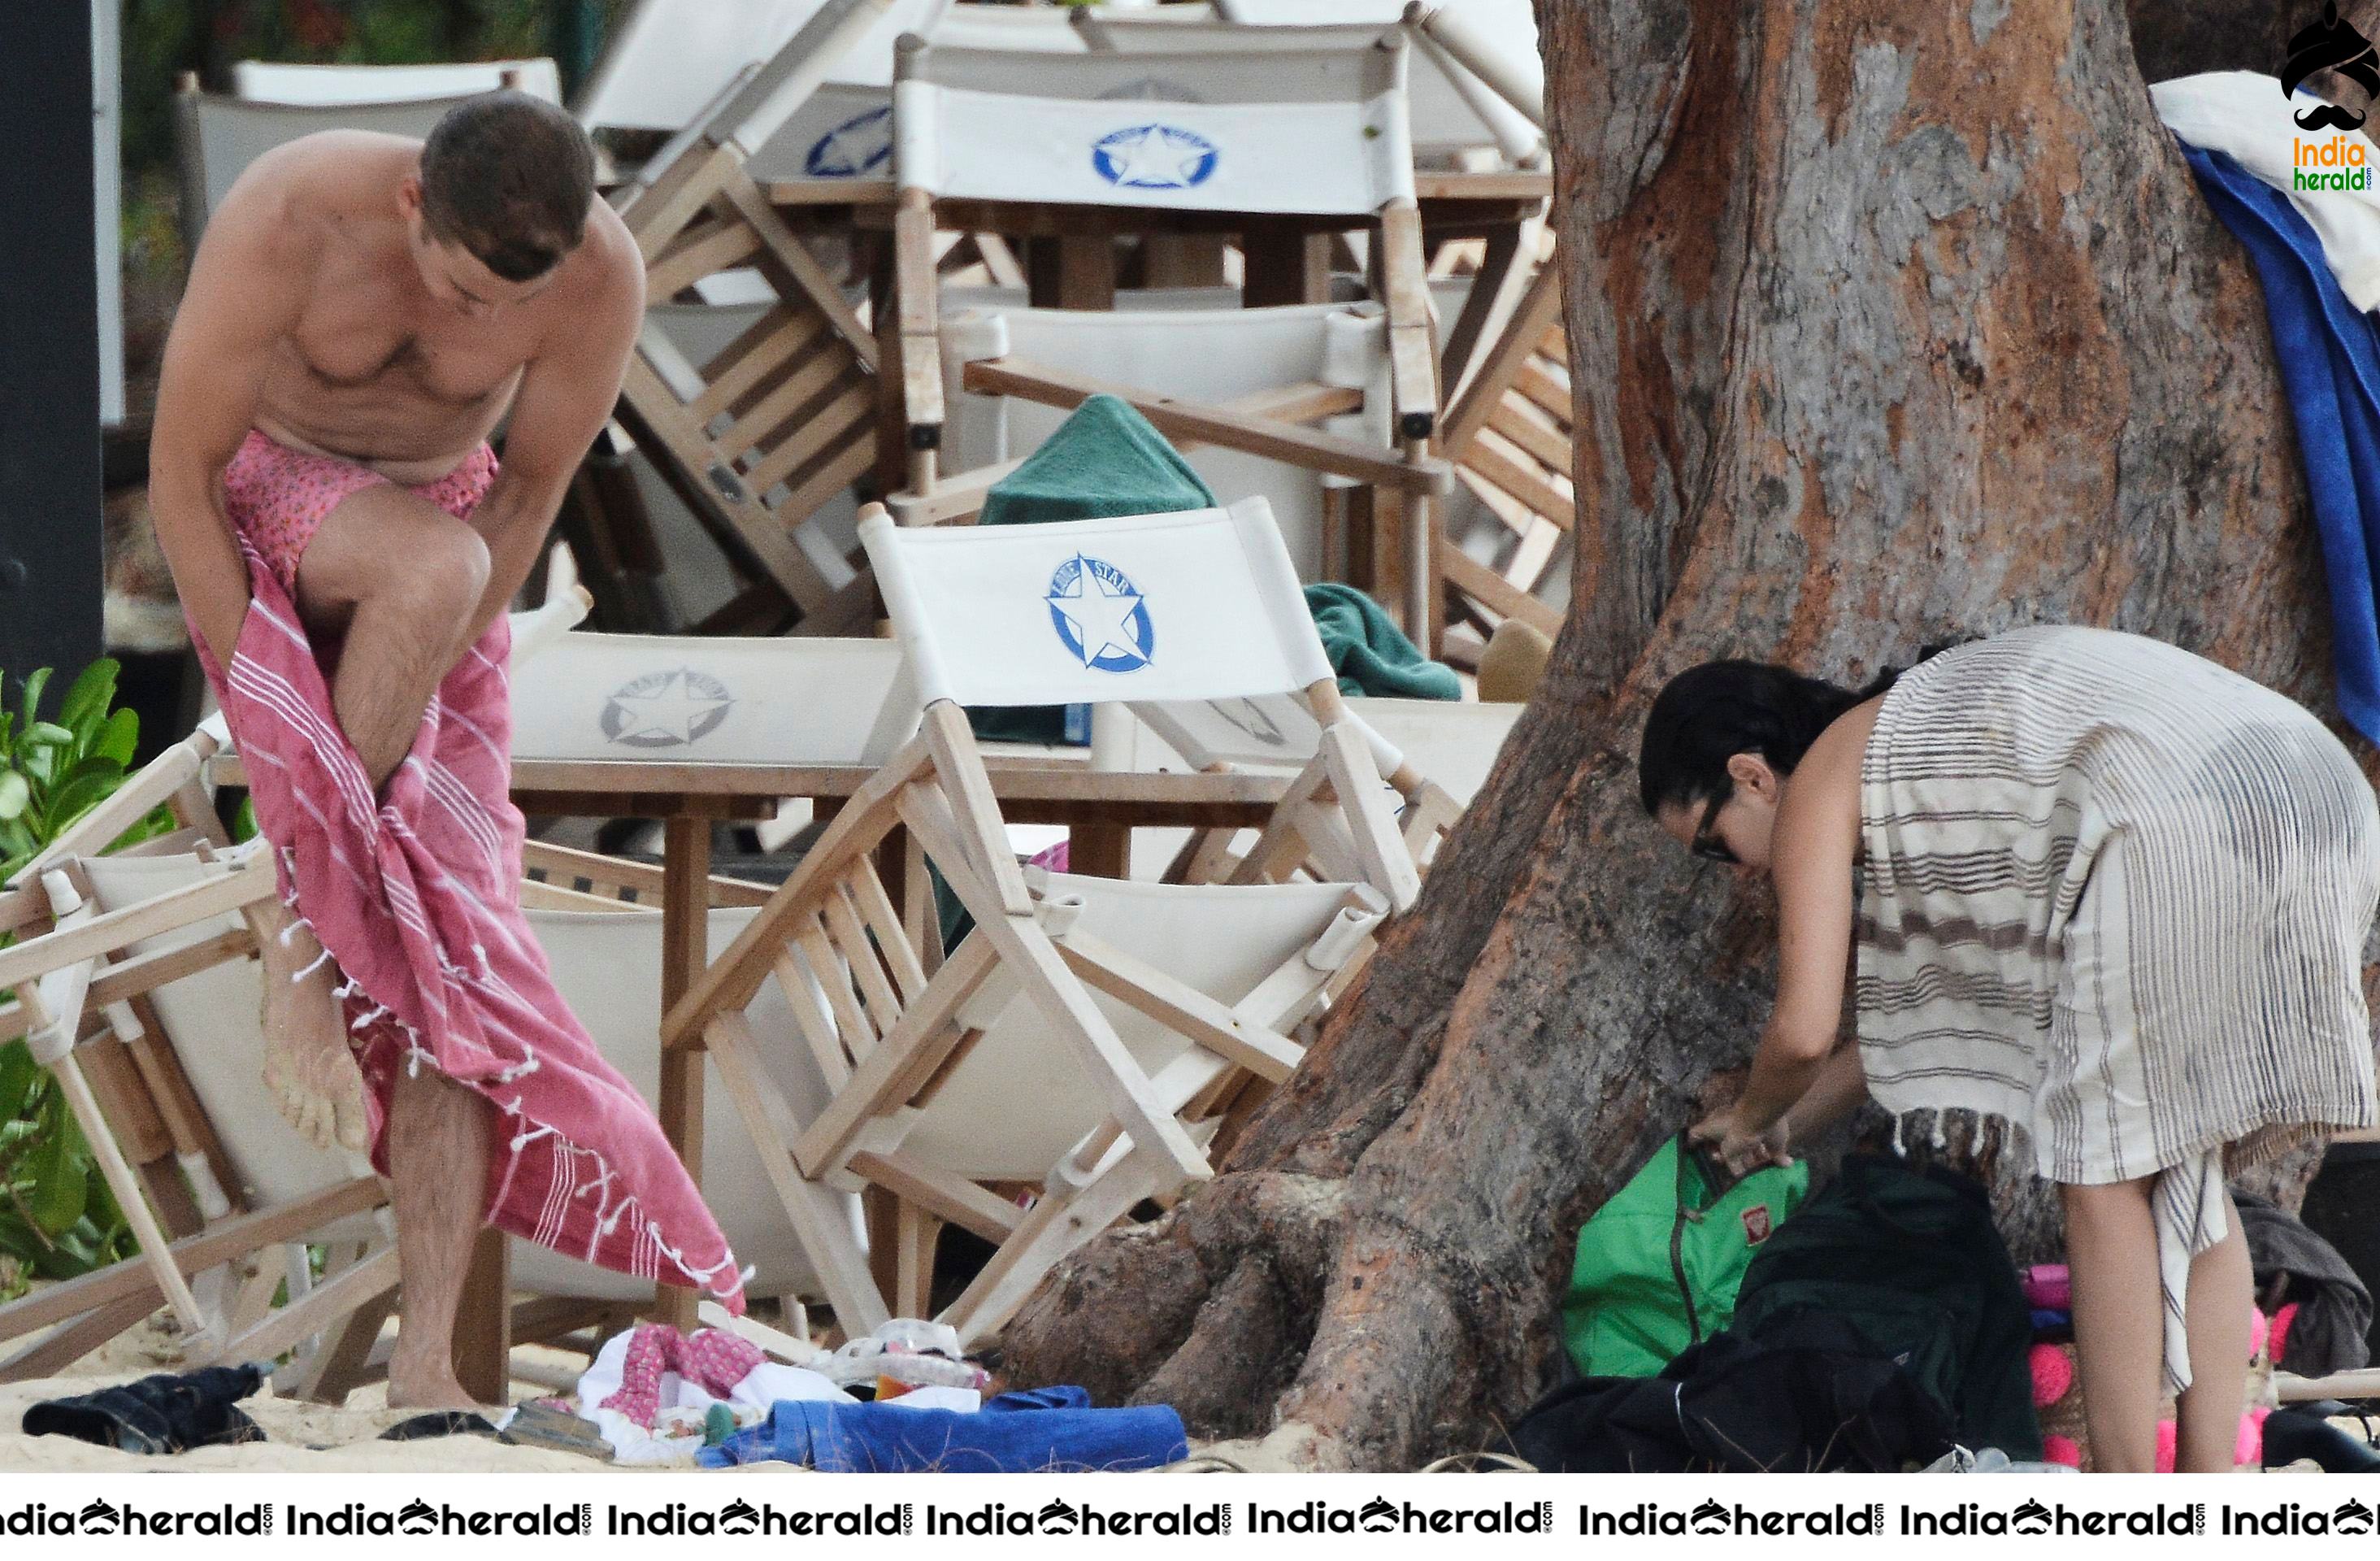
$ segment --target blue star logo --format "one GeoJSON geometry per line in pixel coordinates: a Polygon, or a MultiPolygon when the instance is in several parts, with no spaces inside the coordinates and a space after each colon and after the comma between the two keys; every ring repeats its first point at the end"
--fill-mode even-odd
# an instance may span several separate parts
{"type": "Polygon", "coordinates": [[[892,109],[889,104],[864,111],[834,127],[811,146],[805,159],[805,172],[812,177],[856,177],[887,164],[892,156],[892,109]]]}
{"type": "Polygon", "coordinates": [[[1149,665],[1153,658],[1153,626],[1145,598],[1134,584],[1111,564],[1078,554],[1061,564],[1051,578],[1047,602],[1060,642],[1087,667],[1111,673],[1131,673],[1149,665]]]}
{"type": "Polygon", "coordinates": [[[1106,181],[1123,188],[1158,189],[1196,188],[1212,176],[1220,156],[1219,147],[1200,135],[1176,127],[1151,123],[1118,129],[1101,138],[1092,148],[1093,167],[1106,181]]]}

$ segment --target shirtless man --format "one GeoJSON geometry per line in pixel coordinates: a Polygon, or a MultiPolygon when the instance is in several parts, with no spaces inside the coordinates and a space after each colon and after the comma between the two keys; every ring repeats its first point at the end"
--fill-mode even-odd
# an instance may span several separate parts
{"type": "MultiPolygon", "coordinates": [[[[359,131],[316,134],[260,157],[212,216],[166,348],[153,436],[150,494],[157,532],[190,620],[221,667],[229,667],[251,596],[236,524],[290,592],[310,640],[325,651],[334,713],[377,790],[407,757],[439,682],[505,608],[533,565],[575,470],[611,412],[643,312],[643,266],[624,225],[593,193],[591,147],[562,110],[517,92],[498,92],[456,106],[424,141],[359,131]],[[484,441],[510,415],[500,473],[484,441]]],[[[403,1329],[388,1378],[392,1405],[464,1407],[449,1352],[463,1276],[480,1221],[493,1116],[484,1099],[432,1070],[401,1073],[388,1102],[387,1147],[403,1284],[403,1329]]],[[[337,977],[305,923],[281,917],[264,941],[266,1086],[289,1122],[319,1146],[368,1147],[364,1086],[334,989],[337,977]]]]}

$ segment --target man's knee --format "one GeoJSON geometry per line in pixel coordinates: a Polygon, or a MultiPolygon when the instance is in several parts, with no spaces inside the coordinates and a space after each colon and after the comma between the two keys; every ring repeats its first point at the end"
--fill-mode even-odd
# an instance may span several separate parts
{"type": "Polygon", "coordinates": [[[394,582],[398,593],[420,607],[455,616],[439,621],[443,628],[468,621],[488,582],[492,567],[490,554],[483,538],[468,525],[459,521],[426,541],[418,556],[405,561],[394,582]]]}

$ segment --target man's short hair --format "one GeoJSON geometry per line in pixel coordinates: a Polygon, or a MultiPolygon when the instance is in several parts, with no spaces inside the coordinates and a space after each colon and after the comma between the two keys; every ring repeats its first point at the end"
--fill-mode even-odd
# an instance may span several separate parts
{"type": "Polygon", "coordinates": [[[420,176],[424,223],[439,241],[461,245],[501,278],[527,282],[547,273],[581,241],[594,193],[594,150],[581,127],[560,107],[518,91],[505,90],[469,98],[443,116],[422,149],[420,176]]]}

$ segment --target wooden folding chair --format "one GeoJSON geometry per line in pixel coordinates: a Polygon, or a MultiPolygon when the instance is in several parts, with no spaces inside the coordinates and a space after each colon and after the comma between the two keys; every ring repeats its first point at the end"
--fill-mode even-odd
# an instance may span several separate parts
{"type": "MultiPolygon", "coordinates": [[[[1168,438],[1254,454],[1367,484],[1404,518],[1374,583],[1427,639],[1433,507],[1452,479],[1430,450],[1439,409],[1433,335],[1408,132],[1403,32],[1392,29],[1361,46],[1278,47],[1278,41],[1141,53],[1132,46],[1148,27],[1111,28],[1113,47],[1078,55],[997,52],[903,39],[894,79],[895,282],[901,384],[910,444],[909,493],[928,502],[939,492],[945,413],[940,305],[932,264],[937,226],[1026,235],[1039,244],[1034,264],[1058,268],[1044,302],[1099,308],[1112,301],[1111,246],[1117,233],[1172,229],[1288,238],[1310,259],[1310,239],[1354,228],[1367,232],[1386,323],[1390,447],[1308,428],[1296,420],[1179,397],[1165,384],[1137,385],[1008,356],[966,362],[963,388],[1070,409],[1099,391],[1128,399],[1168,438]],[[1150,82],[1196,81],[1196,91],[1160,91],[1150,82]],[[1083,289],[1065,284],[1070,268],[1084,273],[1083,289]]],[[[1306,280],[1250,254],[1248,302],[1305,299],[1306,280]]],[[[1292,399],[1310,421],[1310,402],[1292,399]]]]}
{"type": "MultiPolygon", "coordinates": [[[[1463,482],[1493,518],[1488,534],[1476,539],[1490,563],[1454,541],[1444,548],[1448,611],[1469,619],[1485,636],[1504,617],[1517,617],[1549,635],[1559,632],[1561,612],[1546,599],[1574,529],[1573,416],[1557,258],[1549,244],[1536,259],[1536,272],[1500,333],[1464,382],[1446,421],[1444,446],[1463,482]]],[[[1491,5],[1412,0],[1404,11],[1410,31],[1541,132],[1546,126],[1544,73],[1532,37],[1523,38],[1524,19],[1509,0],[1491,5]]]]}
{"type": "Polygon", "coordinates": [[[1446,422],[1446,449],[1463,488],[1475,496],[1491,518],[1483,541],[1486,562],[1456,540],[1449,543],[1441,558],[1449,611],[1475,624],[1484,639],[1505,617],[1517,617],[1550,636],[1560,631],[1562,613],[1544,597],[1557,566],[1568,562],[1576,519],[1568,346],[1562,324],[1559,266],[1549,258],[1538,270],[1508,323],[1459,395],[1446,422]]]}
{"type": "Polygon", "coordinates": [[[1392,905],[1409,904],[1416,887],[1364,738],[1347,720],[1286,555],[1260,499],[1222,511],[989,529],[904,530],[872,508],[860,531],[926,703],[924,731],[849,801],[757,921],[665,1017],[666,1046],[706,1046],[746,1127],[764,1146],[779,1197],[849,1331],[925,1308],[933,1232],[946,1220],[978,1232],[1000,1250],[943,1318],[971,1339],[998,1327],[1056,1260],[1138,1203],[1210,1173],[1202,1144],[1251,1080],[1277,1083],[1303,1055],[1291,1032],[1392,905]],[[1112,699],[1121,692],[1159,701],[1299,696],[1321,734],[1297,789],[1343,807],[1359,877],[1340,882],[1190,886],[1025,872],[1010,853],[988,774],[960,706],[1112,699]],[[937,965],[894,916],[870,854],[895,826],[905,826],[977,920],[976,931],[937,965]],[[900,1204],[896,1297],[890,1307],[856,1242],[821,1201],[854,1184],[876,1188],[900,1204]],[[805,1048],[835,1083],[827,1110],[803,1118],[765,1085],[769,1055],[805,1048]],[[798,1033],[756,1023],[751,1007],[771,985],[812,997],[791,1005],[798,1033]]]}
{"type": "Polygon", "coordinates": [[[701,285],[728,272],[757,274],[770,296],[767,309],[722,349],[696,360],[650,316],[623,383],[623,415],[641,444],[676,469],[681,494],[735,539],[740,550],[801,616],[797,632],[841,633],[865,622],[870,601],[864,582],[833,583],[795,541],[795,530],[875,463],[876,345],[832,280],[778,215],[746,167],[749,158],[816,91],[829,67],[876,23],[889,0],[832,0],[764,65],[745,67],[717,101],[619,194],[616,203],[646,262],[649,303],[702,302],[701,285]]]}

